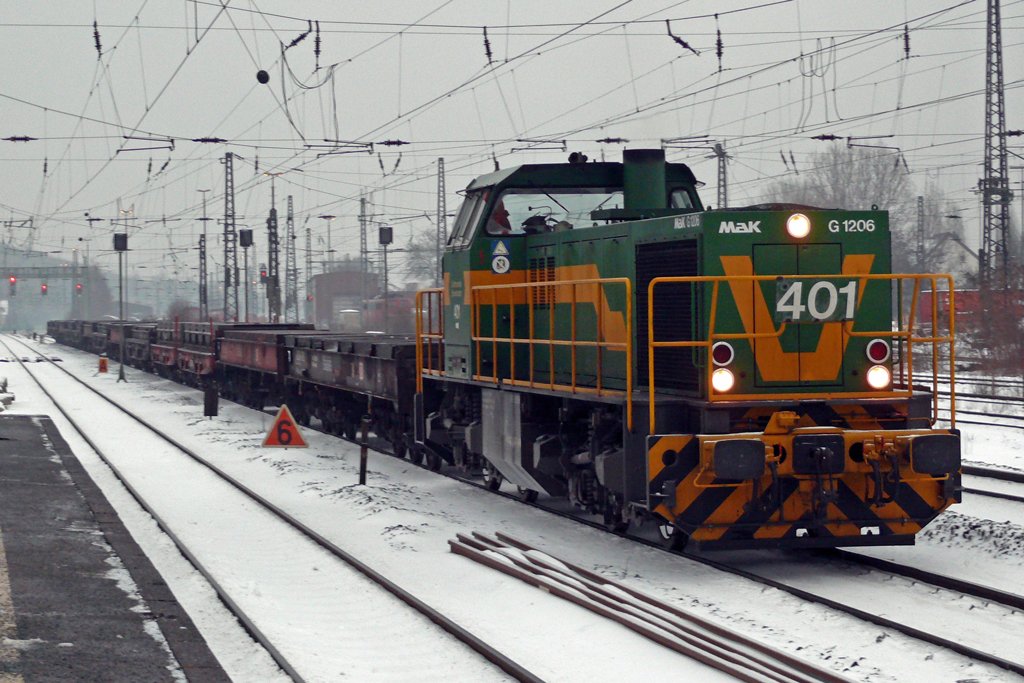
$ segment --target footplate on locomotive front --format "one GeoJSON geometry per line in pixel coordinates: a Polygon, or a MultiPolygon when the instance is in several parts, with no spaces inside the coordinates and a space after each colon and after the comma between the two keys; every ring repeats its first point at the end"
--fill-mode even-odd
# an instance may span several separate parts
{"type": "Polygon", "coordinates": [[[832,427],[797,427],[800,418],[793,412],[777,412],[763,432],[704,435],[696,434],[654,434],[647,438],[648,509],[687,535],[691,548],[716,549],[751,547],[805,547],[913,544],[914,535],[949,505],[960,501],[960,436],[956,429],[855,430],[832,427]]]}

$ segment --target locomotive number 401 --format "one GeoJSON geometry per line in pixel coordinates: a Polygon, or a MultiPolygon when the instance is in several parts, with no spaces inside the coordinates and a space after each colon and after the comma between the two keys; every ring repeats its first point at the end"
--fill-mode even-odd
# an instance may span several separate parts
{"type": "Polygon", "coordinates": [[[848,320],[854,318],[856,297],[857,281],[851,281],[840,287],[830,281],[778,280],[776,290],[774,317],[777,323],[806,321],[817,322],[848,320]]]}

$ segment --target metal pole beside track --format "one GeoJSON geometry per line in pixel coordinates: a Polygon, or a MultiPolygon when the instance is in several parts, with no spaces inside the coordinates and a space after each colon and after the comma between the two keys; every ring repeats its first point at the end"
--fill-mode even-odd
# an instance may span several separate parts
{"type": "Polygon", "coordinates": [[[360,457],[359,480],[359,485],[365,485],[368,461],[368,432],[370,421],[370,415],[363,415],[361,420],[360,443],[360,457]]]}

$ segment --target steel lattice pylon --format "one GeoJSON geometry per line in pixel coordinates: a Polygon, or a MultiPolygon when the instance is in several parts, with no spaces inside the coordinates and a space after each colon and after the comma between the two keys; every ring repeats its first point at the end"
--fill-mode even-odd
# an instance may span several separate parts
{"type": "Polygon", "coordinates": [[[982,200],[982,244],[979,253],[979,284],[982,291],[1004,289],[1008,286],[1007,239],[1009,228],[1009,205],[1013,195],[1009,185],[1005,131],[1005,111],[1000,8],[1000,0],[988,0],[987,17],[985,128],[985,142],[984,177],[978,182],[982,200]]]}
{"type": "Polygon", "coordinates": [[[279,266],[279,233],[273,179],[272,180],[272,204],[267,221],[268,239],[268,264],[266,286],[266,293],[268,304],[268,317],[270,322],[275,323],[280,322],[281,312],[281,304],[279,266]]]}
{"type": "Polygon", "coordinates": [[[285,303],[284,316],[286,322],[299,322],[298,297],[298,271],[296,262],[295,233],[293,206],[293,198],[290,194],[287,198],[285,257],[286,262],[285,269],[285,303]]]}
{"type": "Polygon", "coordinates": [[[233,172],[233,152],[227,152],[224,159],[225,171],[225,204],[224,227],[224,320],[237,322],[239,309],[237,242],[233,172]]]}

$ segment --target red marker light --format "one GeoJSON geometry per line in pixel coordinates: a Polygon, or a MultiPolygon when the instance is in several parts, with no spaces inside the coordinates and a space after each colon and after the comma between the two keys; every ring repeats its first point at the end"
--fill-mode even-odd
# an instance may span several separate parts
{"type": "Polygon", "coordinates": [[[891,351],[890,343],[882,339],[874,339],[868,343],[866,350],[866,355],[871,362],[876,364],[884,362],[890,357],[891,351]]]}

